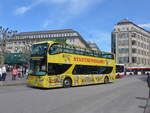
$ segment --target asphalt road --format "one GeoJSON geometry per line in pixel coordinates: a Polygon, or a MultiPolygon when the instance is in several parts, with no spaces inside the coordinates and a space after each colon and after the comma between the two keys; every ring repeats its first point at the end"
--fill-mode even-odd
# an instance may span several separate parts
{"type": "Polygon", "coordinates": [[[147,85],[145,81],[145,77],[139,76],[133,76],[131,77],[127,77],[122,79],[116,80],[116,82],[108,84],[93,85],[87,86],[69,88],[45,89],[40,89],[32,88],[25,86],[10,86],[0,87],[0,113],[143,113],[148,95],[148,90],[147,85]]]}

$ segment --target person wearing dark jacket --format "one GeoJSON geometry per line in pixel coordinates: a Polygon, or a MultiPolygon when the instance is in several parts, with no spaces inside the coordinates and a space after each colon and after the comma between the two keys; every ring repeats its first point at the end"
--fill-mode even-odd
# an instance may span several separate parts
{"type": "Polygon", "coordinates": [[[148,74],[147,81],[147,82],[149,89],[149,99],[150,97],[150,74],[148,74]]]}

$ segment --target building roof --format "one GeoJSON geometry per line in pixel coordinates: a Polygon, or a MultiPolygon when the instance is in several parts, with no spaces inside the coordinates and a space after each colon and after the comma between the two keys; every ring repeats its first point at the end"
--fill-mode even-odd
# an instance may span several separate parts
{"type": "Polygon", "coordinates": [[[22,32],[15,35],[25,35],[29,34],[28,35],[36,34],[40,34],[43,33],[41,34],[52,33],[67,33],[65,32],[70,33],[74,32],[79,33],[74,30],[70,29],[64,29],[62,30],[50,30],[36,31],[26,32],[22,32]]]}
{"type": "Polygon", "coordinates": [[[122,25],[131,24],[147,32],[148,33],[150,33],[150,31],[146,30],[143,28],[135,24],[127,19],[124,19],[120,21],[116,24],[118,25],[122,25]]]}
{"type": "Polygon", "coordinates": [[[132,22],[127,19],[124,19],[120,21],[116,24],[118,25],[129,24],[133,24],[133,22],[132,22]]]}
{"type": "Polygon", "coordinates": [[[24,32],[19,33],[14,36],[19,36],[30,35],[34,35],[38,34],[36,35],[40,34],[44,34],[51,33],[49,34],[62,33],[76,33],[79,35],[77,37],[84,43],[87,48],[90,48],[88,44],[87,43],[80,34],[80,33],[72,29],[64,29],[60,30],[50,30],[38,31],[24,32]]]}

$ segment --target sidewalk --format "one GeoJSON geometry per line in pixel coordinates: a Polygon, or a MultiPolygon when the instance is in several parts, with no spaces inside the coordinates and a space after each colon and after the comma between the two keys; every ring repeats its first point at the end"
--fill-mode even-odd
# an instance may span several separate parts
{"type": "Polygon", "coordinates": [[[150,113],[150,99],[148,98],[147,100],[146,107],[144,111],[144,113],[150,113]]]}
{"type": "Polygon", "coordinates": [[[0,87],[3,86],[12,86],[21,85],[25,85],[26,83],[26,77],[19,79],[21,78],[16,77],[16,80],[12,80],[12,76],[9,74],[7,74],[6,79],[5,81],[0,81],[0,87]]]}

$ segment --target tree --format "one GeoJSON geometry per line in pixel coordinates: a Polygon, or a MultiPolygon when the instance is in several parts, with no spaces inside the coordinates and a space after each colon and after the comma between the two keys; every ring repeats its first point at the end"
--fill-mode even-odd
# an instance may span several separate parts
{"type": "Polygon", "coordinates": [[[31,45],[26,43],[25,46],[25,47],[22,52],[23,54],[23,60],[27,62],[28,63],[29,63],[31,54],[31,45]]]}
{"type": "Polygon", "coordinates": [[[9,28],[3,28],[1,25],[0,28],[0,68],[2,66],[5,60],[5,56],[4,58],[5,53],[7,53],[6,48],[6,44],[8,40],[13,38],[13,37],[17,32],[18,31],[9,30],[9,28]]]}

